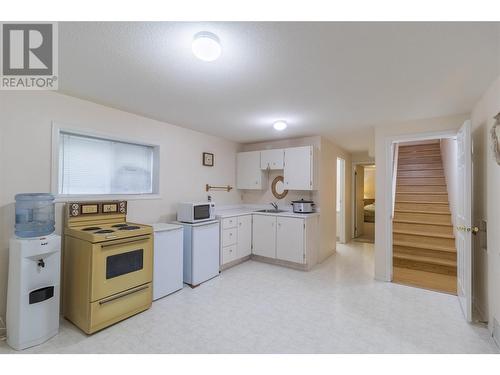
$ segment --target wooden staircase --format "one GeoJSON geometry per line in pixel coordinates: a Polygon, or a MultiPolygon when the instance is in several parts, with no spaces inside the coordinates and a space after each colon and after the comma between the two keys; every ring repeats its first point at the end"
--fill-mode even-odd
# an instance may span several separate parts
{"type": "Polygon", "coordinates": [[[399,151],[395,207],[393,223],[393,281],[399,283],[442,292],[456,294],[456,254],[455,241],[448,200],[447,188],[442,163],[439,139],[426,144],[410,145],[399,145],[399,151]]]}

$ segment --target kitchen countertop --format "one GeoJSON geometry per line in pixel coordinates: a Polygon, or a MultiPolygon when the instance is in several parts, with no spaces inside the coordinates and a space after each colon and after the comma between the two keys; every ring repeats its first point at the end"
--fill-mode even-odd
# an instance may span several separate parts
{"type": "Polygon", "coordinates": [[[252,214],[264,215],[279,216],[290,217],[303,218],[307,218],[320,215],[320,212],[306,213],[308,214],[294,213],[292,210],[288,211],[276,213],[272,212],[256,212],[257,210],[264,209],[269,209],[270,207],[260,205],[256,206],[244,206],[216,209],[216,218],[225,218],[238,216],[252,214]]]}

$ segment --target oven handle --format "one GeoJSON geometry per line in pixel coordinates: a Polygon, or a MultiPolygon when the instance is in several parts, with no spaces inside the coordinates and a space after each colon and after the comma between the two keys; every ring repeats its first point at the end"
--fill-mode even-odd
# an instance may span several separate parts
{"type": "Polygon", "coordinates": [[[150,239],[150,237],[144,237],[140,238],[132,240],[126,240],[118,242],[107,244],[102,244],[101,246],[102,248],[107,247],[117,246],[131,243],[138,242],[142,242],[150,239]]]}
{"type": "Polygon", "coordinates": [[[100,301],[99,302],[100,305],[104,305],[105,304],[121,298],[132,294],[149,288],[149,285],[145,285],[135,289],[127,291],[119,295],[114,296],[104,300],[100,301]]]}

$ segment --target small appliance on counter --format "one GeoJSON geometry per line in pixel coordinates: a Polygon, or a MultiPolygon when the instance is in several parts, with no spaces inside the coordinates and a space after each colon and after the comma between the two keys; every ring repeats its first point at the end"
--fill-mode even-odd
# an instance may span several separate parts
{"type": "Polygon", "coordinates": [[[63,311],[65,317],[85,332],[90,334],[150,308],[152,303],[153,258],[153,227],[146,225],[126,222],[127,202],[123,201],[67,203],[65,209],[65,230],[63,256],[63,311]]]}
{"type": "Polygon", "coordinates": [[[154,233],[154,259],[153,282],[153,300],[159,299],[183,288],[183,226],[181,225],[162,223],[156,223],[152,225],[154,233]]]}
{"type": "Polygon", "coordinates": [[[219,275],[220,267],[219,238],[219,221],[214,220],[197,223],[181,223],[184,227],[183,260],[183,275],[184,283],[194,287],[210,279],[219,275]]]}
{"type": "Polygon", "coordinates": [[[60,236],[53,234],[54,230],[54,196],[44,193],[16,194],[16,220],[15,229],[16,237],[10,240],[6,322],[7,334],[7,343],[16,350],[21,350],[44,342],[58,333],[59,328],[60,284],[60,256],[61,240],[60,236]]]}
{"type": "Polygon", "coordinates": [[[296,213],[311,213],[315,212],[315,205],[314,201],[301,199],[301,200],[292,201],[291,203],[293,207],[293,212],[296,213]]]}
{"type": "Polygon", "coordinates": [[[215,203],[211,202],[183,202],[178,204],[177,217],[177,221],[184,223],[194,223],[206,221],[215,219],[215,203]]]}

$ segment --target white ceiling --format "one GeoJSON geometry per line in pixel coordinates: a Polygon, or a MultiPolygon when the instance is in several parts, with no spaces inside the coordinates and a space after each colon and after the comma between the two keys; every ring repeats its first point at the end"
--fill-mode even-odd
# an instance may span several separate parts
{"type": "Polygon", "coordinates": [[[368,146],[367,128],[375,124],[395,122],[469,112],[487,86],[499,72],[499,25],[492,23],[247,23],[242,22],[186,23],[171,22],[157,23],[59,23],[59,83],[61,92],[171,123],[241,142],[249,142],[306,135],[324,135],[351,151],[367,150],[368,146]],[[223,50],[222,58],[209,64],[195,58],[191,51],[192,36],[199,31],[211,31],[219,36],[223,50]],[[285,119],[290,127],[281,134],[272,129],[272,121],[285,119]]]}

